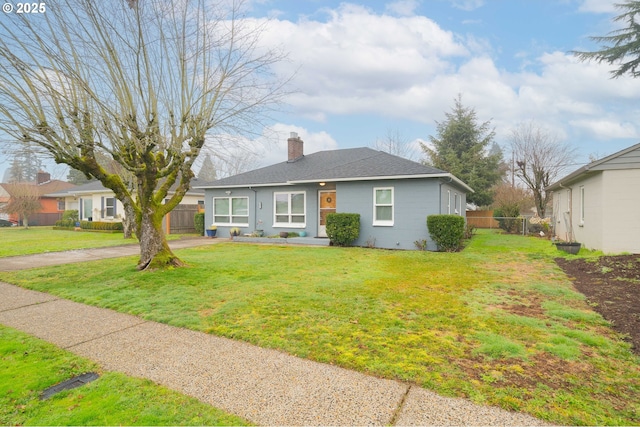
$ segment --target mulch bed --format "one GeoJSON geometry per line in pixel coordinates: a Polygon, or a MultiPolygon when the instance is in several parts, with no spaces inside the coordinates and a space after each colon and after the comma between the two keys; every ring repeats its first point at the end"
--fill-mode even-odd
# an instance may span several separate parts
{"type": "Polygon", "coordinates": [[[628,336],[635,353],[640,355],[640,255],[625,255],[621,256],[602,256],[596,262],[582,259],[569,260],[557,257],[556,262],[572,280],[576,289],[585,295],[594,310],[601,314],[604,318],[612,323],[613,329],[628,336]]]}

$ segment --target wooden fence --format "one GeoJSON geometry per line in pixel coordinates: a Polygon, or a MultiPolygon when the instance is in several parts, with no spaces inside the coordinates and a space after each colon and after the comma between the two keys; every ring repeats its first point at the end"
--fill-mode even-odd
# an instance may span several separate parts
{"type": "Polygon", "coordinates": [[[477,228],[499,228],[499,222],[493,218],[493,210],[485,210],[483,211],[466,211],[467,224],[474,226],[477,228]]]}
{"type": "Polygon", "coordinates": [[[194,217],[200,206],[196,204],[180,204],[169,213],[165,221],[165,230],[167,221],[169,224],[169,230],[167,234],[196,233],[194,222],[194,217]]]}
{"type": "Polygon", "coordinates": [[[53,226],[58,220],[62,219],[62,212],[58,213],[36,213],[29,216],[29,226],[53,226]]]}

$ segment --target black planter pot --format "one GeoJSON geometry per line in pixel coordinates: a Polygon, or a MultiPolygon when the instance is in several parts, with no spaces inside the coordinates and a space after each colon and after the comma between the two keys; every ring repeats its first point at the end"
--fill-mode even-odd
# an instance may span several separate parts
{"type": "Polygon", "coordinates": [[[581,243],[575,242],[559,242],[555,244],[558,250],[563,251],[570,254],[574,254],[574,255],[578,253],[581,247],[581,243]]]}

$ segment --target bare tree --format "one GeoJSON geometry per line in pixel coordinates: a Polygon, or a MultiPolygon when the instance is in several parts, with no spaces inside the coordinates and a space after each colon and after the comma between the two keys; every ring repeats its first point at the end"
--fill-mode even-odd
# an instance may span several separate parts
{"type": "Polygon", "coordinates": [[[511,148],[516,162],[516,174],[531,191],[533,196],[537,213],[540,218],[544,218],[550,195],[545,189],[559,177],[573,157],[575,150],[565,143],[560,142],[556,136],[533,122],[519,124],[511,133],[510,140],[511,148]]]}
{"type": "Polygon", "coordinates": [[[374,149],[411,160],[414,160],[416,156],[411,148],[410,143],[402,134],[398,129],[393,130],[388,128],[386,138],[377,138],[373,146],[374,149]]]}
{"type": "Polygon", "coordinates": [[[10,194],[9,202],[3,206],[2,211],[9,214],[17,215],[25,228],[29,228],[29,217],[42,209],[40,202],[40,193],[36,184],[22,182],[24,183],[17,183],[5,184],[5,190],[10,194]]]}
{"type": "Polygon", "coordinates": [[[136,234],[140,240],[139,269],[183,265],[167,244],[162,228],[162,218],[182,200],[194,175],[192,165],[199,155],[208,132],[247,133],[260,126],[260,115],[282,97],[283,82],[275,79],[270,67],[282,59],[282,53],[259,46],[262,27],[254,20],[242,19],[242,0],[211,1],[207,0],[112,0],[104,3],[91,0],[61,0],[41,14],[6,14],[0,22],[0,129],[19,142],[33,143],[43,148],[59,163],[64,163],[102,182],[123,204],[127,215],[135,218],[136,234]],[[98,160],[100,153],[113,160],[134,177],[129,186],[119,174],[110,172],[98,160]]]}

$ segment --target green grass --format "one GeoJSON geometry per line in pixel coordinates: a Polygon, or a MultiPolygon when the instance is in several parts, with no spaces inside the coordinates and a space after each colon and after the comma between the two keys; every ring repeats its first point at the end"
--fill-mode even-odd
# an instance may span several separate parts
{"type": "Polygon", "coordinates": [[[2,280],[90,304],[134,314],[149,319],[276,348],[295,355],[385,377],[411,382],[446,395],[468,397],[477,402],[530,413],[556,424],[640,424],[640,360],[630,352],[629,346],[590,308],[552,259],[563,254],[546,240],[482,232],[477,235],[462,253],[434,253],[346,248],[267,246],[225,243],[177,252],[191,267],[166,271],[136,272],[134,261],[110,260],[89,263],[81,270],[71,265],[0,274],[2,280]]]}
{"type": "MultiPolygon", "coordinates": [[[[137,244],[137,239],[124,239],[122,233],[81,232],[80,231],[54,230],[50,227],[31,227],[27,229],[20,227],[0,227],[0,257],[15,256],[49,252],[101,247],[116,246],[127,244],[137,244]]],[[[169,235],[167,240],[178,239],[182,235],[169,235]]]]}
{"type": "Polygon", "coordinates": [[[88,361],[40,340],[6,327],[0,326],[0,425],[247,425],[247,422],[235,416],[227,414],[210,406],[145,380],[129,377],[115,372],[100,372],[100,378],[79,388],[62,392],[42,401],[38,398],[46,388],[85,372],[99,371],[99,367],[88,361]]]}

